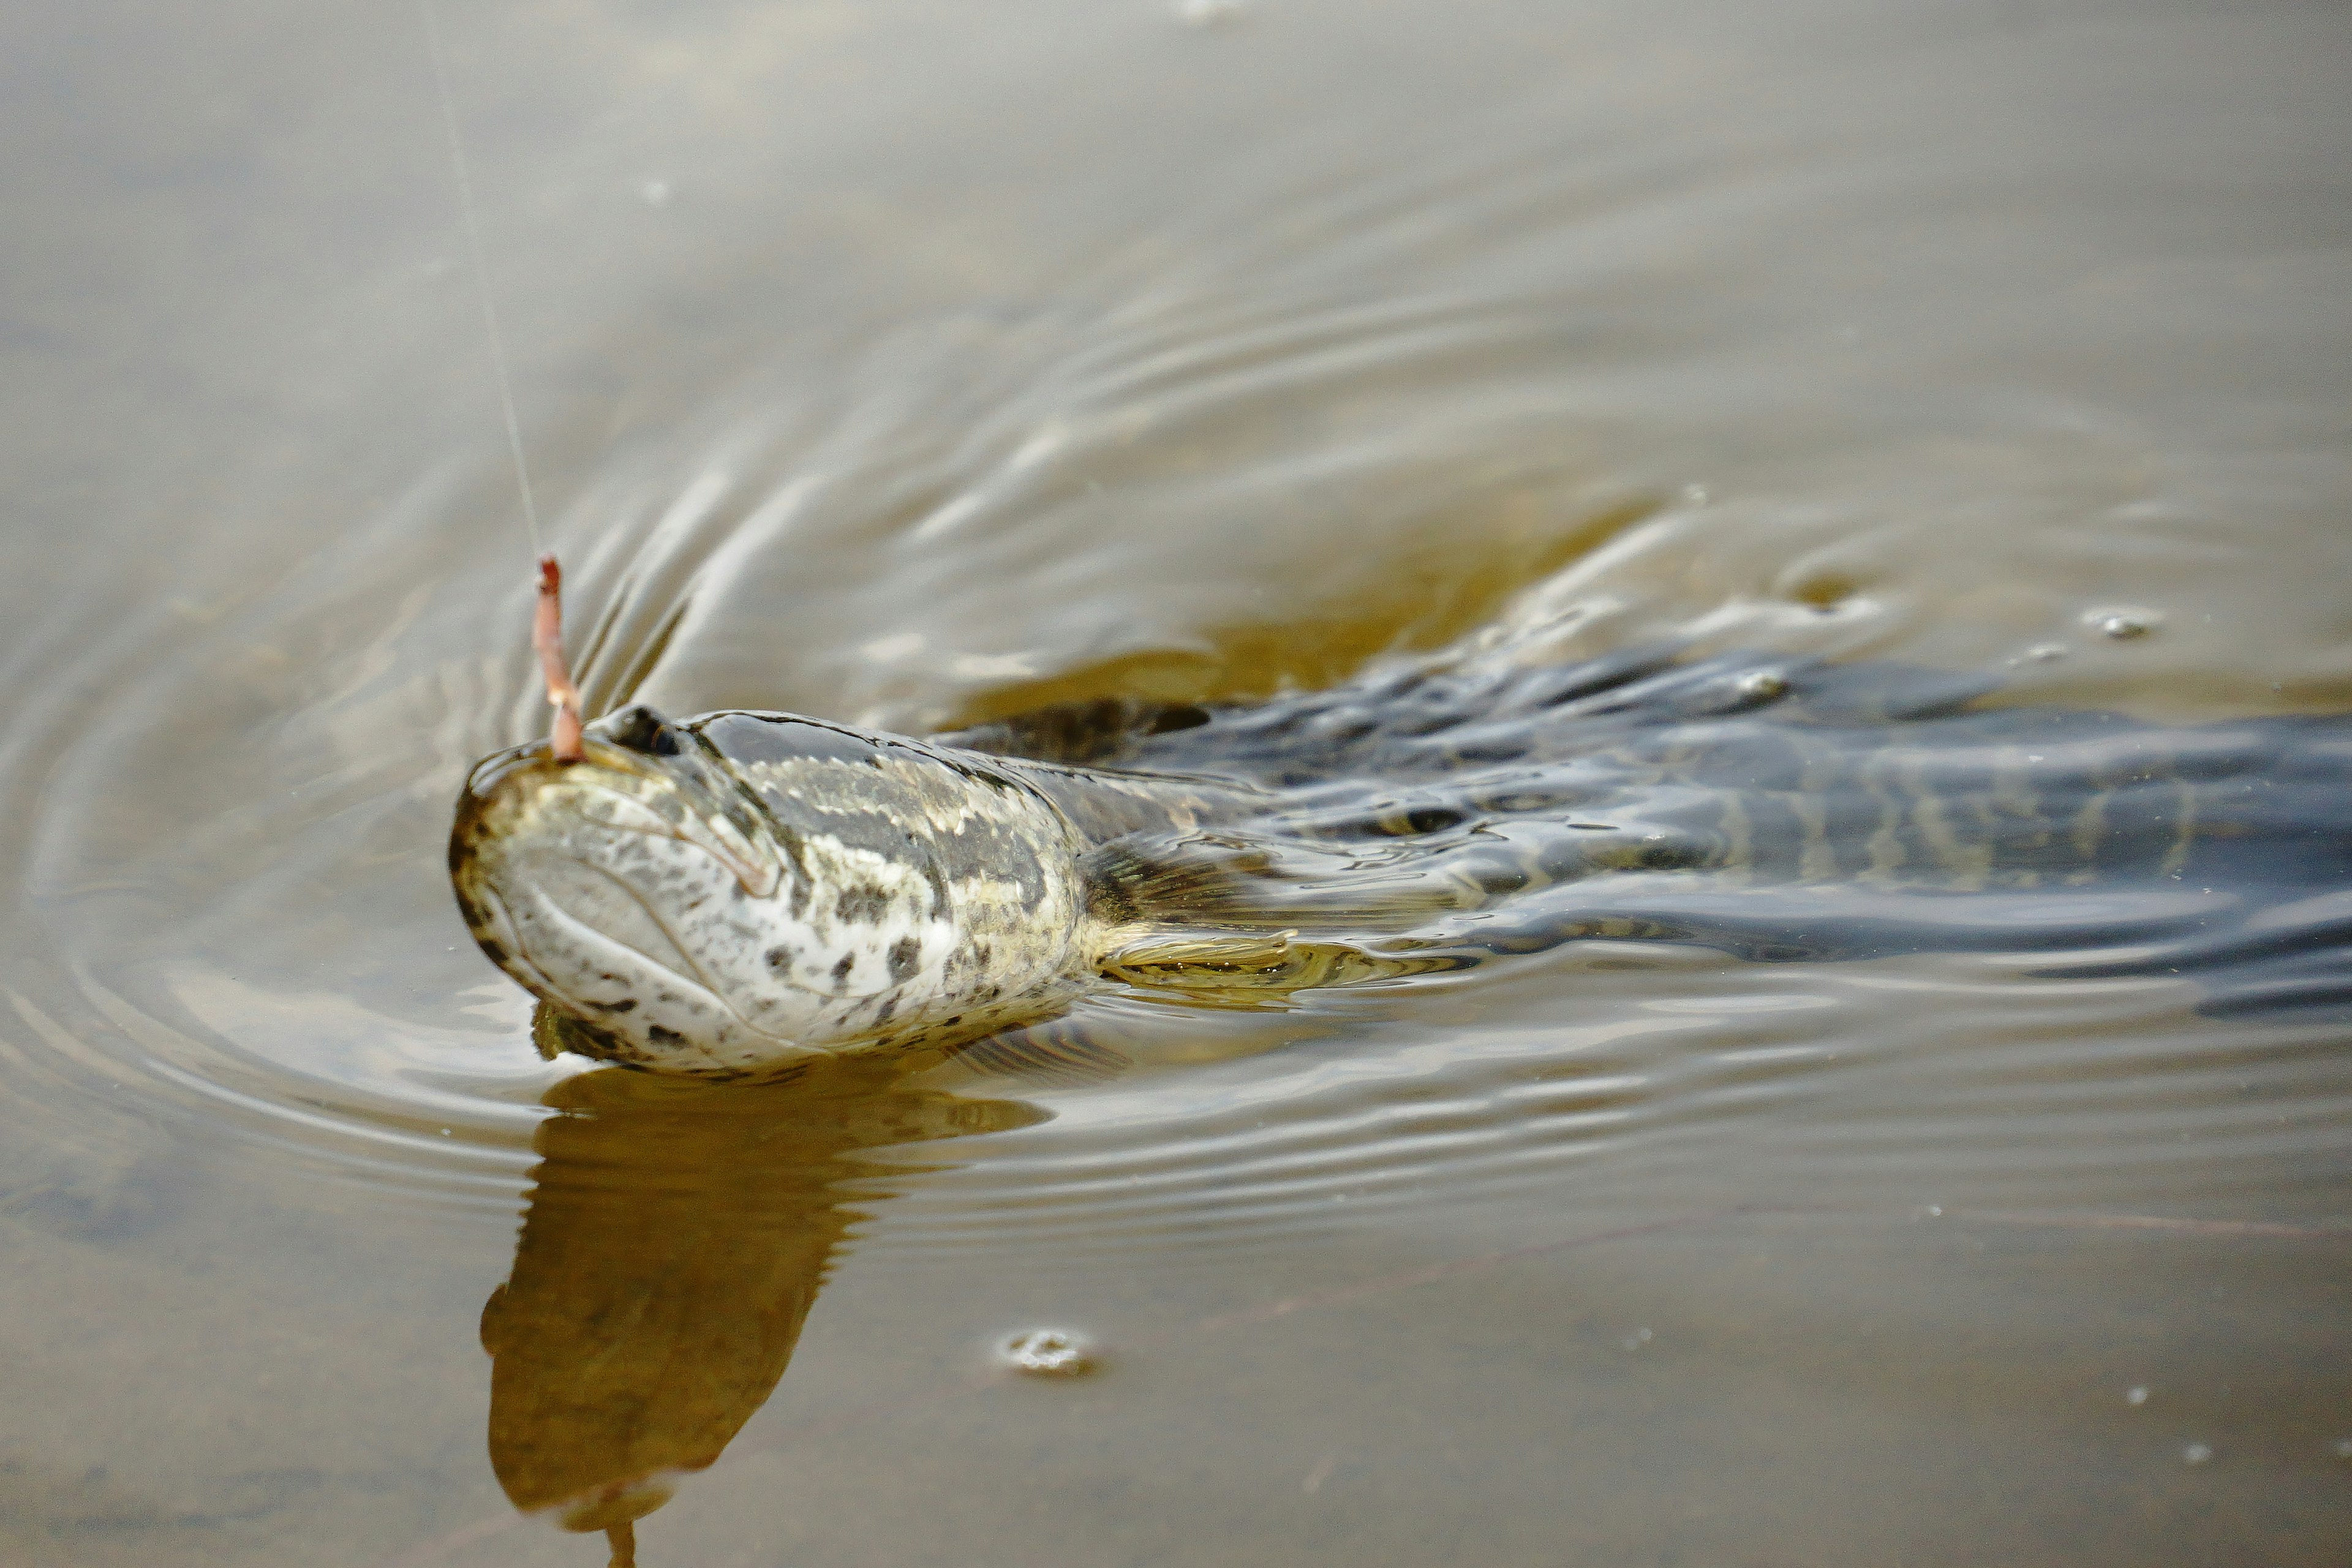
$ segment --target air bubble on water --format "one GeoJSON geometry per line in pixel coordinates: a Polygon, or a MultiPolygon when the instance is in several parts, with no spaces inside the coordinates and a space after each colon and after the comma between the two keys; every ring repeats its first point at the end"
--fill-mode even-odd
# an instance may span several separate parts
{"type": "Polygon", "coordinates": [[[1622,1342],[1623,1348],[1629,1351],[1637,1350],[1649,1343],[1654,1338],[1654,1331],[1645,1326],[1622,1338],[1622,1342]]]}
{"type": "Polygon", "coordinates": [[[1769,701],[1785,695],[1789,689],[1788,681],[1781,676],[1769,670],[1757,670],[1742,675],[1737,682],[1736,689],[1742,699],[1751,701],[1769,701]]]}
{"type": "Polygon", "coordinates": [[[638,184],[638,195],[650,207],[660,209],[669,205],[674,195],[674,187],[668,180],[658,177],[648,177],[638,184]]]}
{"type": "Polygon", "coordinates": [[[2332,1450],[2336,1458],[2352,1462],[2352,1437],[2347,1437],[2335,1442],[2332,1446],[2332,1450]]]}
{"type": "Polygon", "coordinates": [[[2038,644],[2027,648],[2009,661],[2012,666],[2024,664],[2053,662],[2066,656],[2068,649],[2064,645],[2053,642],[2038,644]]]}
{"type": "Polygon", "coordinates": [[[1016,1332],[1003,1343],[1000,1354],[1011,1369],[1029,1375],[1046,1377],[1077,1377],[1095,1371],[1097,1359],[1092,1344],[1083,1336],[1068,1330],[1044,1328],[1016,1332]]]}
{"type": "Polygon", "coordinates": [[[1705,485],[1694,483],[1684,486],[1681,495],[1685,502],[1694,506],[1706,504],[1709,499],[1709,492],[1705,485]]]}
{"type": "Polygon", "coordinates": [[[2112,640],[2128,640],[2142,637],[2151,633],[2161,624],[2163,617],[2158,612],[2143,608],[2110,607],[2087,611],[2082,617],[2083,624],[2112,640]]]}
{"type": "Polygon", "coordinates": [[[1943,1216],[1944,1210],[1940,1205],[1927,1205],[1922,1206],[1918,1212],[1920,1216],[1926,1218],[1935,1218],[1943,1216]]]}
{"type": "Polygon", "coordinates": [[[1177,19],[1186,26],[1207,27],[1228,24],[1240,20],[1246,10],[1245,0],[1176,0],[1173,9],[1177,19]]]}
{"type": "Polygon", "coordinates": [[[2146,1385],[2135,1385],[2126,1392],[2126,1398],[2127,1404],[2134,1406],[2143,1405],[2149,1396],[2150,1390],[2146,1385]]]}
{"type": "Polygon", "coordinates": [[[2189,1465],[2201,1465],[2213,1459],[2215,1451],[2210,1446],[2201,1443],[2191,1443],[2184,1447],[2182,1454],[2183,1462],[2189,1465]]]}

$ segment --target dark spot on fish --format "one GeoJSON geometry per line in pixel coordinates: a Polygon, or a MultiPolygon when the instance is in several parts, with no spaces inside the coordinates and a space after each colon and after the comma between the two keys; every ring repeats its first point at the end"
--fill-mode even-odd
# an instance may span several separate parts
{"type": "Polygon", "coordinates": [[[893,944],[887,955],[887,963],[892,983],[902,984],[916,972],[920,955],[920,944],[913,936],[901,937],[893,944]]]}
{"type": "Polygon", "coordinates": [[[503,965],[509,956],[503,945],[494,940],[478,935],[478,943],[484,953],[494,964],[503,965]]]}
{"type": "Polygon", "coordinates": [[[845,987],[856,963],[856,954],[844,954],[832,969],[831,977],[836,988],[845,987]]]}
{"type": "Polygon", "coordinates": [[[835,918],[844,923],[877,924],[889,907],[888,891],[876,883],[858,883],[845,889],[837,898],[835,918]]]}
{"type": "Polygon", "coordinates": [[[684,1037],[677,1032],[658,1025],[653,1025],[647,1028],[647,1037],[654,1044],[667,1047],[685,1044],[684,1037]]]}
{"type": "Polygon", "coordinates": [[[873,1021],[874,1026],[879,1027],[888,1023],[895,1015],[898,1000],[895,994],[885,993],[873,1021]]]}
{"type": "Polygon", "coordinates": [[[634,997],[616,1002],[587,1002],[586,1005],[607,1015],[621,1015],[634,1010],[638,1004],[634,997]]]}
{"type": "Polygon", "coordinates": [[[787,896],[787,912],[792,919],[799,920],[804,917],[809,904],[811,889],[807,882],[795,879],[791,884],[787,896]]]}
{"type": "Polygon", "coordinates": [[[797,956],[796,950],[787,944],[779,944],[767,950],[764,955],[764,961],[772,972],[781,975],[788,973],[797,956]]]}
{"type": "Polygon", "coordinates": [[[971,950],[971,955],[974,965],[978,967],[984,967],[989,964],[992,956],[992,949],[989,943],[983,942],[975,943],[971,950]]]}

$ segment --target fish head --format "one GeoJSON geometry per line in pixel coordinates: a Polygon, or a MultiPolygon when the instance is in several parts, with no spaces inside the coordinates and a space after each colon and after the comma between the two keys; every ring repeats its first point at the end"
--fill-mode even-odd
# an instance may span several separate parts
{"type": "Polygon", "coordinates": [[[565,1034],[608,1058],[658,1069],[725,1076],[756,1075],[814,1056],[876,1042],[897,1010],[936,981],[957,939],[935,873],[917,843],[853,865],[790,794],[759,788],[699,725],[678,725],[637,704],[588,725],[580,759],[562,762],[541,742],[498,752],[474,768],[460,798],[448,849],[453,889],[471,931],[488,957],[549,1006],[584,1027],[565,1034]]]}

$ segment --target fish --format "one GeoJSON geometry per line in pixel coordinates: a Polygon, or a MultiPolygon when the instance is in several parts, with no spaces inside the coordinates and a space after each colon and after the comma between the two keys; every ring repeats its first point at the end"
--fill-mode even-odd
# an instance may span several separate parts
{"type": "Polygon", "coordinates": [[[2037,952],[2052,973],[2198,975],[2216,1010],[2352,1010],[2351,718],[2285,715],[2194,725],[2148,724],[2115,712],[2003,704],[1989,679],[1906,667],[1648,648],[1556,667],[1415,665],[1246,706],[1103,700],[919,739],[787,713],[732,709],[675,721],[638,702],[584,726],[573,758],[532,742],[484,759],[462,789],[448,852],[457,900],[481,951],[541,1003],[541,1044],[641,1068],[717,1078],[767,1077],[814,1058],[874,1050],[945,1053],[1058,1017],[1103,987],[1297,989],[1457,969],[1580,940],[1691,942],[1748,960],[1842,960],[1938,949],[2037,952]]]}
{"type": "Polygon", "coordinates": [[[1218,941],[1141,917],[1134,893],[1144,882],[1105,849],[1139,832],[1183,831],[1242,812],[1255,793],[1243,784],[1143,773],[1114,774],[1003,757],[782,713],[725,710],[675,722],[640,703],[584,726],[576,761],[533,742],[484,760],[467,780],[450,838],[449,866],[458,904],[481,951],[563,1019],[572,1049],[629,1065],[719,1077],[761,1075],[807,1058],[874,1047],[943,1050],[1062,1012],[1104,972],[1137,963],[1181,963],[1265,945],[1218,941]]]}

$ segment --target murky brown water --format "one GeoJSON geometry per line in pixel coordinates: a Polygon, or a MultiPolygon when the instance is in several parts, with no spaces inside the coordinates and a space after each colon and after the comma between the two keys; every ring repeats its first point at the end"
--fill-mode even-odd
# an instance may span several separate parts
{"type": "MultiPolygon", "coordinates": [[[[1753,967],[1675,946],[1573,946],[1445,984],[1222,1015],[1115,997],[1095,1015],[1139,1064],[1110,1082],[947,1076],[714,1094],[548,1066],[450,910],[440,843],[464,765],[541,721],[526,647],[526,564],[417,14],[261,1],[215,7],[16,5],[0,22],[0,463],[9,479],[0,847],[15,887],[0,972],[0,1560],[35,1563],[597,1563],[604,1542],[513,1511],[626,1469],[708,1464],[637,1527],[644,1563],[2340,1563],[2352,1545],[2352,1067],[2342,1024],[2206,1017],[2186,980],[2053,980],[1987,954],[1753,967]],[[1042,1324],[1088,1335],[1103,1364],[1076,1381],[1011,1377],[991,1347],[1042,1324]]],[[[2352,19],[2326,5],[1597,5],[1269,0],[1199,26],[1159,4],[548,4],[446,7],[453,71],[551,533],[572,564],[592,699],[774,706],[911,730],[1076,693],[1255,694],[1545,605],[1567,658],[1657,637],[2006,672],[2013,698],[2185,719],[2352,708],[2352,19]],[[2122,640],[2085,621],[2121,608],[2158,621],[2122,640]]]]}

